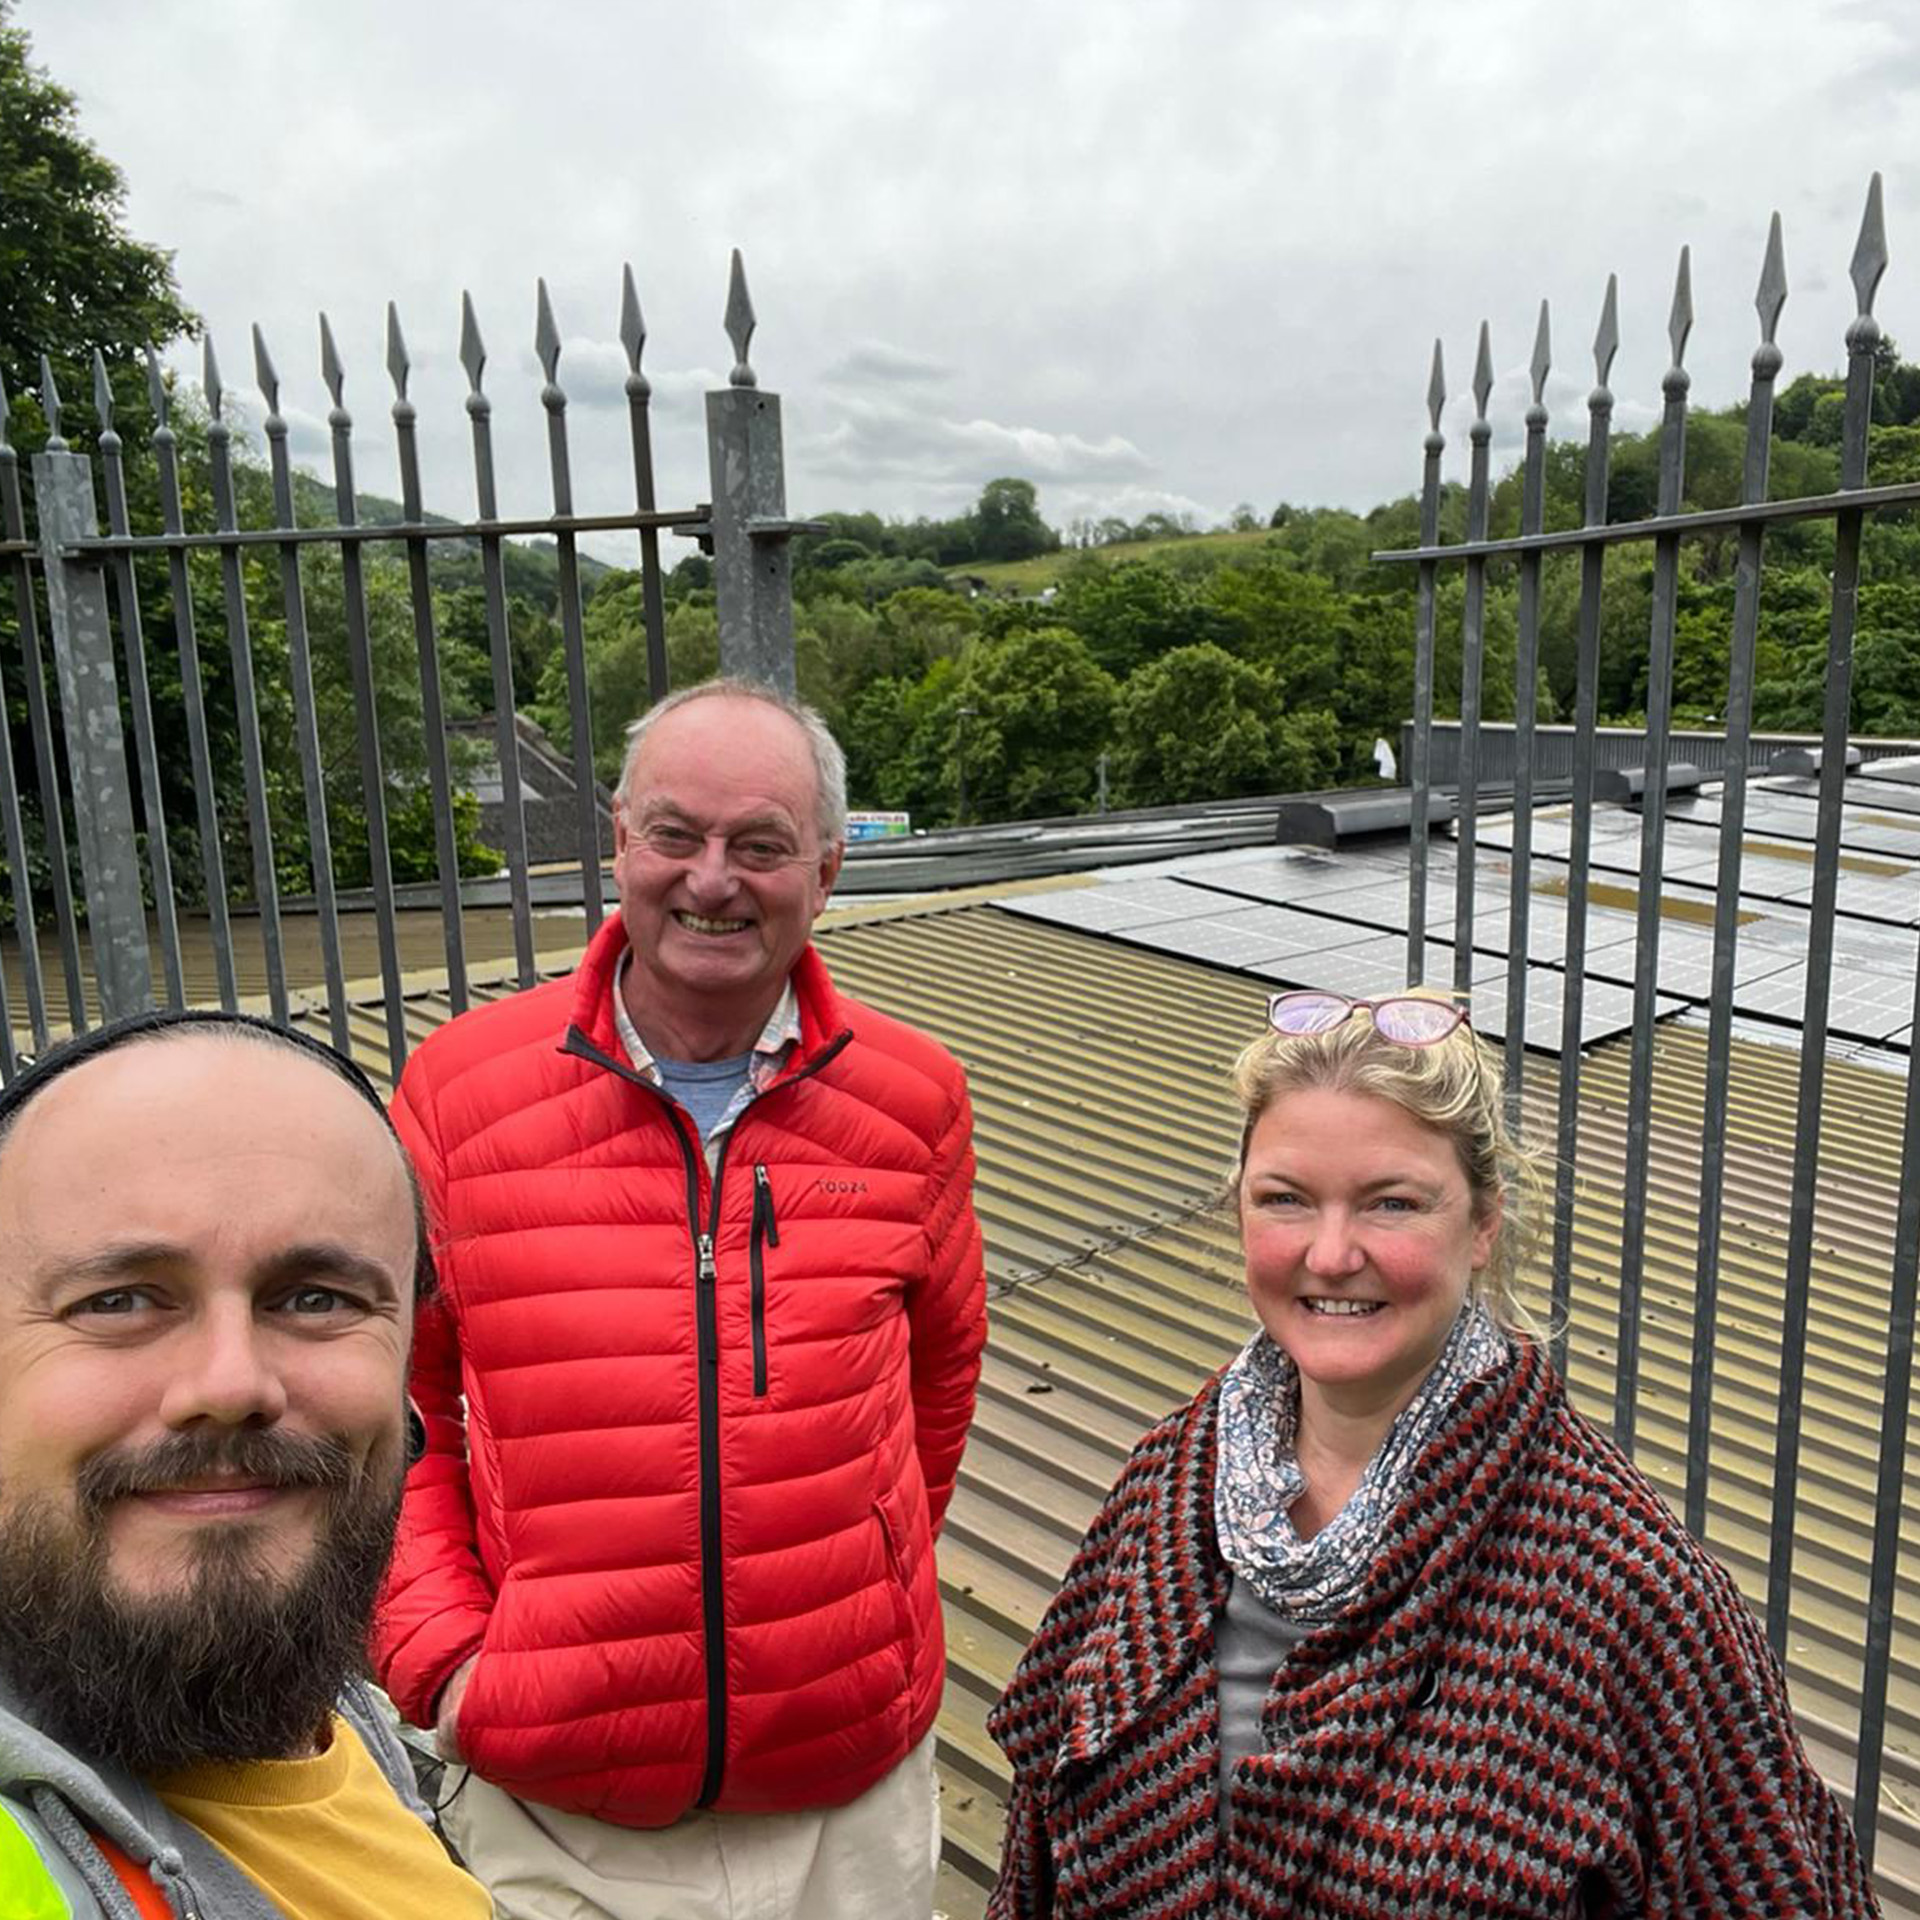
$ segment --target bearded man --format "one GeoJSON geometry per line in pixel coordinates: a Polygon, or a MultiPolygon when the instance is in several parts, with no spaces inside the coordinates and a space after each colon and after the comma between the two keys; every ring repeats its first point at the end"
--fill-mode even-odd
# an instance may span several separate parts
{"type": "Polygon", "coordinates": [[[0,1911],[16,1920],[390,1920],[401,1914],[483,1920],[492,1902],[434,1838],[407,1759],[361,1675],[370,1613],[389,1556],[410,1448],[405,1378],[415,1300],[432,1285],[411,1175],[371,1085],[330,1049],[240,1016],[162,1013],[103,1028],[47,1056],[0,1094],[0,1911]]]}

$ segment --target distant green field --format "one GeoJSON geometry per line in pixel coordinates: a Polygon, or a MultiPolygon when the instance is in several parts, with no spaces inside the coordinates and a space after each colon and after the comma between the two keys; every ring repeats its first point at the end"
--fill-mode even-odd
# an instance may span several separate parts
{"type": "Polygon", "coordinates": [[[1266,528],[1247,532],[1225,532],[1128,543],[1092,549],[1070,548],[1020,561],[994,564],[966,564],[946,569],[950,574],[982,579],[995,589],[1030,595],[1058,582],[1067,567],[1084,556],[1109,565],[1131,560],[1162,557],[1175,552],[1207,552],[1216,554],[1233,549],[1256,548],[1273,536],[1266,528]]]}

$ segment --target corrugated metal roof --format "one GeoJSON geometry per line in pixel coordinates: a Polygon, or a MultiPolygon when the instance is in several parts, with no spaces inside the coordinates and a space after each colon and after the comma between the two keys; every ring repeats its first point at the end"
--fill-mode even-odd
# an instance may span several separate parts
{"type": "MultiPolygon", "coordinates": [[[[991,1329],[978,1417],[939,1559],[950,1635],[950,1684],[939,1727],[948,1855],[940,1899],[954,1920],[980,1912],[997,1858],[1004,1772],[983,1720],[1133,1440],[1234,1352],[1249,1327],[1231,1221],[1218,1205],[1236,1134],[1226,1068],[1258,1026],[1269,981],[982,904],[862,911],[825,922],[820,945],[844,988],[941,1036],[967,1063],[976,1101],[980,1212],[988,1239],[991,1329]]],[[[1839,1059],[1829,1069],[1790,1670],[1798,1706],[1832,1779],[1850,1785],[1903,1089],[1899,1075],[1839,1059]]],[[[1763,1596],[1797,1055],[1787,1047],[1743,1040],[1735,1049],[1708,1538],[1756,1603],[1763,1596]]],[[[1658,1031],[1638,1459],[1677,1504],[1683,1469],[1705,1047],[1703,1031],[1667,1022],[1658,1031]]],[[[1611,1404],[1627,1074],[1625,1043],[1611,1041],[1585,1055],[1570,1373],[1575,1401],[1604,1418],[1611,1404]]],[[[1890,1703],[1889,1807],[1880,1853],[1890,1912],[1920,1912],[1920,1875],[1912,1867],[1920,1777],[1920,1513],[1910,1501],[1890,1703]]],[[[1528,1108],[1536,1133],[1547,1132],[1558,1091],[1552,1059],[1529,1058],[1528,1108]]],[[[385,1063],[378,1005],[355,1007],[354,1040],[376,1072],[385,1063]]],[[[443,993],[409,997],[408,1026],[418,1035],[448,1016],[443,993]]]]}
{"type": "MultiPolygon", "coordinates": [[[[994,1299],[979,1414],[940,1558],[950,1637],[950,1685],[939,1728],[948,1854],[940,1900],[954,1920],[980,1912],[997,1858],[1003,1771],[983,1720],[1132,1440],[1232,1353],[1248,1330],[1231,1223],[1217,1207],[1236,1133],[1225,1073],[1281,969],[1242,973],[1094,929],[1053,924],[964,897],[911,908],[856,908],[823,921],[820,943],[843,987],[942,1036],[969,1065],[978,1115],[979,1191],[994,1299]]],[[[1790,1677],[1823,1765],[1844,1790],[1851,1782],[1903,1089],[1900,1073],[1836,1058],[1828,1073],[1790,1677]]],[[[1736,1045],[1708,1538],[1756,1602],[1764,1590],[1779,1325],[1798,1064],[1791,1029],[1773,1028],[1776,1041],[1736,1045]]],[[[1638,1459],[1677,1503],[1683,1459],[1705,1050],[1703,1031],[1671,1020],[1658,1029],[1638,1459]]],[[[1627,1048],[1611,1039],[1585,1054],[1570,1376],[1576,1402],[1604,1417],[1611,1404],[1620,1178],[1626,1144],[1627,1048]]],[[[1897,1619],[1881,1866],[1890,1913],[1920,1912],[1920,1511],[1910,1497],[1897,1619]]],[[[435,914],[403,915],[408,1030],[417,1038],[448,1017],[435,914]]],[[[354,1046],[377,1075],[387,1064],[377,981],[353,993],[354,1046]]],[[[543,972],[570,966],[582,933],[577,912],[540,919],[543,972]]],[[[505,955],[506,915],[481,908],[466,915],[478,972],[505,955]]],[[[1542,1138],[1549,1134],[1557,1063],[1530,1055],[1528,1103],[1542,1138]]],[[[1337,887],[1393,868],[1394,855],[1378,850],[1322,868],[1337,887]]],[[[1287,964],[1314,981],[1310,952],[1287,964]]]]}
{"type": "MultiPolygon", "coordinates": [[[[996,1859],[1002,1771],[981,1723],[1132,1440],[1233,1352],[1247,1331],[1231,1220],[1216,1206],[1236,1131],[1224,1082],[1231,1055],[1258,1029],[1266,983],[986,907],[831,932],[822,940],[837,978],[850,990],[939,1033],[966,1059],[977,1093],[981,1205],[995,1299],[980,1411],[940,1558],[953,1647],[941,1747],[949,1788],[949,1859],[982,1892],[996,1859]]],[[[1887,1072],[1838,1060],[1830,1067],[1790,1669],[1797,1703],[1837,1785],[1851,1784],[1903,1084],[1887,1072]]],[[[1797,1062],[1789,1049],[1741,1042],[1733,1075],[1709,1540],[1756,1604],[1764,1594],[1776,1378],[1797,1062]]],[[[1705,1034],[1668,1024],[1658,1036],[1638,1460],[1677,1505],[1684,1471],[1705,1034]]],[[[1604,1418],[1611,1405],[1627,1078],[1626,1046],[1613,1041],[1585,1055],[1570,1380],[1576,1402],[1604,1418]]],[[[1910,1501],[1889,1720],[1892,1819],[1883,1826],[1882,1865],[1890,1897],[1910,1875],[1905,1846],[1920,1834],[1896,1807],[1920,1789],[1920,1523],[1910,1501]]],[[[1536,1133],[1549,1130],[1557,1089],[1552,1061],[1531,1061],[1527,1103],[1536,1133]]]]}

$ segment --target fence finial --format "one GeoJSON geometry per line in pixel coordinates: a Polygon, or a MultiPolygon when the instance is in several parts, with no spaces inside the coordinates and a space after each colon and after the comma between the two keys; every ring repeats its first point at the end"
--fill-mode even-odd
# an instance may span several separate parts
{"type": "Polygon", "coordinates": [[[278,414],[279,384],[278,377],[260,326],[256,321],[252,328],[252,335],[257,382],[264,397],[270,414],[278,414]]]}
{"type": "Polygon", "coordinates": [[[169,424],[169,399],[158,355],[153,346],[149,345],[144,349],[146,362],[149,399],[155,416],[157,431],[165,431],[169,424]]]}
{"type": "Polygon", "coordinates": [[[1617,274],[1609,274],[1601,316],[1593,347],[1596,369],[1597,386],[1602,389],[1606,387],[1611,367],[1619,345],[1617,290],[1617,274]]]}
{"type": "Polygon", "coordinates": [[[757,378],[748,361],[749,345],[757,323],[748,289],[741,252],[737,248],[732,251],[729,293],[725,316],[725,329],[734,348],[736,363],[729,376],[731,386],[752,388],[757,385],[757,378]]]}
{"type": "Polygon", "coordinates": [[[113,395],[102,350],[96,346],[93,351],[92,364],[94,406],[103,436],[113,434],[113,395]]]}
{"type": "Polygon", "coordinates": [[[210,330],[203,337],[203,386],[213,422],[220,423],[222,419],[222,388],[212,334],[210,330]]]}
{"type": "Polygon", "coordinates": [[[630,264],[623,264],[620,337],[629,362],[629,372],[625,384],[629,397],[634,400],[646,400],[650,395],[650,382],[641,370],[640,362],[647,334],[630,264]]]}
{"type": "Polygon", "coordinates": [[[396,402],[406,401],[410,362],[395,302],[389,299],[386,318],[386,364],[395,388],[396,402]]]}
{"type": "Polygon", "coordinates": [[[1439,427],[1446,397],[1442,340],[1435,338],[1427,398],[1430,426],[1427,451],[1437,452],[1445,445],[1439,427]],[[1439,440],[1440,446],[1432,445],[1439,440]]]}
{"type": "Polygon", "coordinates": [[[1888,254],[1883,207],[1881,174],[1876,170],[1871,179],[1861,227],[1850,269],[1850,276],[1856,291],[1861,317],[1870,316],[1877,287],[1888,263],[1888,254]]]}
{"type": "Polygon", "coordinates": [[[462,291],[462,322],[459,355],[469,379],[471,394],[478,395],[481,391],[481,380],[486,361],[486,354],[470,292],[462,291]]]}
{"type": "Polygon", "coordinates": [[[537,282],[536,354],[542,367],[547,387],[557,390],[557,369],[562,346],[545,277],[540,277],[537,282]]]}
{"type": "Polygon", "coordinates": [[[321,340],[321,364],[324,381],[330,393],[335,411],[343,410],[344,371],[327,315],[323,310],[319,316],[321,340]]]}
{"type": "Polygon", "coordinates": [[[41,400],[48,427],[48,450],[66,450],[67,444],[61,433],[62,405],[48,357],[43,354],[40,358],[41,380],[41,400]]]}
{"type": "Polygon", "coordinates": [[[1788,293],[1780,216],[1776,209],[1771,216],[1768,241],[1754,303],[1760,319],[1762,344],[1773,345],[1779,316],[1788,293]]]}
{"type": "Polygon", "coordinates": [[[1674,369],[1681,368],[1694,317],[1691,291],[1690,246],[1683,245],[1680,253],[1668,330],[1674,369]]]}
{"type": "Polygon", "coordinates": [[[647,332],[630,263],[623,264],[620,338],[628,359],[630,372],[638,373],[647,332]]]}
{"type": "Polygon", "coordinates": [[[1543,405],[1545,383],[1551,368],[1550,325],[1549,302],[1543,298],[1541,302],[1535,340],[1530,365],[1532,405],[1537,408],[1543,405]]]}
{"type": "Polygon", "coordinates": [[[1483,320],[1480,328],[1472,388],[1476,406],[1476,425],[1483,425],[1487,418],[1487,407],[1494,381],[1488,321],[1483,320]]]}

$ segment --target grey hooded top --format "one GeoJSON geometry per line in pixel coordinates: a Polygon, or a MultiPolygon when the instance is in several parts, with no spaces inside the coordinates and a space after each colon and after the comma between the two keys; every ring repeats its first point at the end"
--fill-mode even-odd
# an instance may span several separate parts
{"type": "MultiPolygon", "coordinates": [[[[119,1769],[93,1766],[26,1722],[4,1676],[0,1676],[0,1825],[10,1821],[27,1838],[78,1920],[140,1920],[131,1898],[89,1835],[90,1827],[103,1833],[148,1872],[180,1920],[285,1920],[280,1909],[199,1830],[173,1813],[149,1787],[119,1769]]],[[[419,1795],[407,1754],[366,1683],[351,1681],[336,1703],[404,1804],[431,1825],[429,1813],[419,1795]]],[[[0,1892],[5,1892],[5,1859],[0,1856],[0,1892]]]]}

